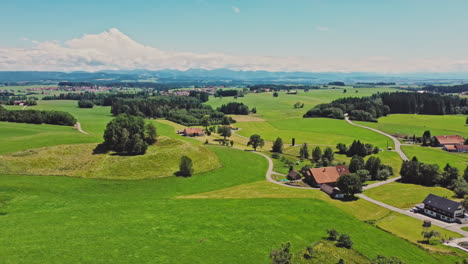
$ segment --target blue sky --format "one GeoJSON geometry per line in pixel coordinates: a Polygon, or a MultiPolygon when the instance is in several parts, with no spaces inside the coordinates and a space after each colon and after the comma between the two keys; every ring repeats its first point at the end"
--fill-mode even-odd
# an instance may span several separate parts
{"type": "Polygon", "coordinates": [[[29,48],[36,43],[56,40],[61,43],[71,39],[81,38],[84,34],[98,34],[114,27],[138,43],[171,52],[218,53],[240,56],[250,56],[305,57],[323,61],[330,60],[334,63],[342,58],[348,61],[365,57],[388,57],[398,61],[410,59],[419,60],[433,58],[444,60],[468,59],[468,15],[468,1],[460,0],[443,1],[427,0],[393,0],[389,1],[369,0],[346,1],[320,0],[292,0],[288,1],[272,0],[176,0],[167,1],[147,0],[79,1],[61,0],[3,0],[0,4],[0,48],[29,48]]]}

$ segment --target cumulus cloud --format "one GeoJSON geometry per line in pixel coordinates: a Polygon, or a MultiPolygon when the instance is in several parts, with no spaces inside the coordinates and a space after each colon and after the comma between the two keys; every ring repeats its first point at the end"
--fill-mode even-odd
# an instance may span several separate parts
{"type": "Polygon", "coordinates": [[[240,8],[236,7],[237,6],[232,6],[232,10],[236,13],[240,13],[241,12],[240,8]]]}
{"type": "Polygon", "coordinates": [[[112,29],[99,34],[87,34],[80,38],[68,40],[62,43],[55,41],[38,42],[29,48],[0,48],[0,70],[81,71],[115,70],[122,69],[146,69],[150,70],[173,69],[186,70],[191,68],[212,69],[225,68],[235,70],[297,71],[316,72],[412,72],[432,71],[437,72],[468,71],[468,58],[453,60],[447,58],[401,59],[381,56],[377,57],[363,57],[359,59],[334,58],[320,59],[308,57],[251,56],[237,56],[219,53],[208,53],[202,54],[190,52],[172,52],[144,45],[135,41],[117,29],[112,29]]]}

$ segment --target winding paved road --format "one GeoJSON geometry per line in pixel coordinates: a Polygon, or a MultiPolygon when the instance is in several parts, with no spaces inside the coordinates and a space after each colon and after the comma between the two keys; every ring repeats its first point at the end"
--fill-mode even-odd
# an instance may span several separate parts
{"type": "Polygon", "coordinates": [[[88,133],[82,130],[81,125],[78,121],[75,125],[77,130],[81,133],[86,134],[86,135],[90,133],[88,133]]]}

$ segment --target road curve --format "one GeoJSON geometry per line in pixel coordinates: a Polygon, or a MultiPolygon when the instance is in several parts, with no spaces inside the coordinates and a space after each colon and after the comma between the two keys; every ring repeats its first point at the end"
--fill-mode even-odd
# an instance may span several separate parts
{"type": "Polygon", "coordinates": [[[85,135],[90,134],[82,130],[81,125],[78,121],[75,125],[76,128],[80,133],[87,134],[85,135]]]}
{"type": "Polygon", "coordinates": [[[395,145],[395,151],[400,155],[401,159],[405,161],[409,159],[408,158],[405,153],[401,150],[401,144],[398,139],[389,134],[386,133],[376,129],[360,125],[354,123],[347,117],[345,117],[345,119],[348,123],[352,125],[370,130],[383,135],[393,140],[393,141],[395,145]]]}

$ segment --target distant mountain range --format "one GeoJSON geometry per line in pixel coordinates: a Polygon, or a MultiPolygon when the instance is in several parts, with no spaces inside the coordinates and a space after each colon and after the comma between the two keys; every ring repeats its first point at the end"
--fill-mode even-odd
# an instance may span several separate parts
{"type": "Polygon", "coordinates": [[[346,83],[367,82],[395,82],[401,84],[442,83],[459,83],[468,81],[468,73],[409,73],[395,74],[351,72],[352,73],[330,72],[319,72],[315,73],[307,72],[280,72],[258,71],[237,71],[225,69],[206,70],[202,69],[192,69],[185,71],[167,69],[167,70],[152,71],[148,70],[109,70],[97,72],[52,72],[30,71],[0,71],[0,83],[16,83],[20,82],[41,83],[55,83],[61,81],[113,82],[159,82],[168,83],[201,82],[250,83],[292,83],[315,84],[323,84],[332,81],[342,81],[346,83]]]}

